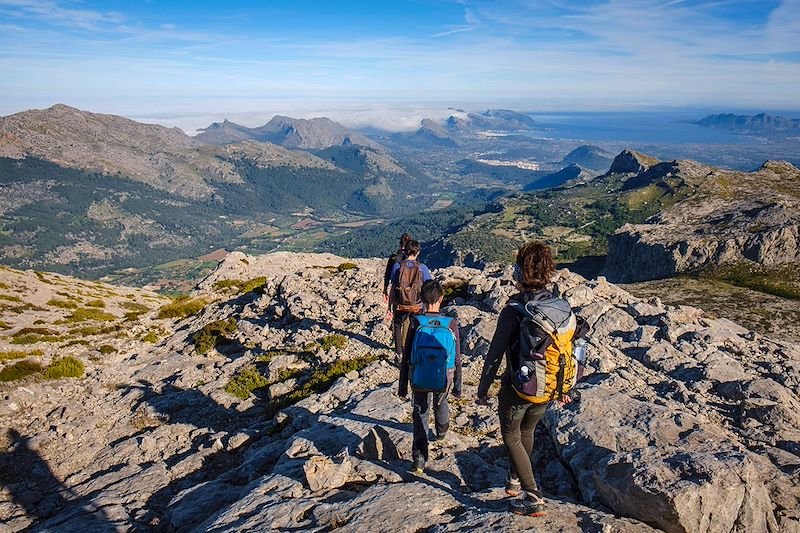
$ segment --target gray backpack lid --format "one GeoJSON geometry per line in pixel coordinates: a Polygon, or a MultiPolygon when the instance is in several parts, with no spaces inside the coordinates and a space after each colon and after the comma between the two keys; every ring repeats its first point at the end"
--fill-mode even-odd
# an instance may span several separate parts
{"type": "Polygon", "coordinates": [[[576,326],[576,319],[569,302],[562,298],[557,297],[538,300],[532,300],[523,305],[523,304],[515,302],[513,305],[532,321],[538,325],[548,334],[563,334],[570,330],[574,330],[576,326]]]}

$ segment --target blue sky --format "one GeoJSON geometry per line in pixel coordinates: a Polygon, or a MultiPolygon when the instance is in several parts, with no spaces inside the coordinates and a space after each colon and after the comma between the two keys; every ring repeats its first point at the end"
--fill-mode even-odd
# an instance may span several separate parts
{"type": "Polygon", "coordinates": [[[335,110],[352,123],[369,123],[378,112],[383,126],[408,127],[410,115],[429,114],[448,105],[471,107],[501,105],[527,109],[599,109],[658,106],[695,106],[719,108],[800,109],[800,0],[769,1],[675,0],[366,1],[169,2],[162,0],[134,1],[0,0],[0,115],[61,102],[86,109],[142,117],[191,128],[226,117],[246,119],[254,113],[279,112],[307,115],[335,110]]]}

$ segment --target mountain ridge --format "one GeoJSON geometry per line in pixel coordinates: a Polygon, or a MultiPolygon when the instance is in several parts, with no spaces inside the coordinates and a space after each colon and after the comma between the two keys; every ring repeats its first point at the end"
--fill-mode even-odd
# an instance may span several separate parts
{"type": "Polygon", "coordinates": [[[236,143],[246,139],[269,142],[290,148],[313,149],[324,149],[332,146],[356,144],[379,150],[383,150],[380,144],[357,132],[353,131],[326,117],[320,117],[309,119],[298,119],[277,114],[265,124],[251,129],[226,120],[222,123],[214,123],[203,129],[193,138],[199,142],[218,145],[236,143]]]}

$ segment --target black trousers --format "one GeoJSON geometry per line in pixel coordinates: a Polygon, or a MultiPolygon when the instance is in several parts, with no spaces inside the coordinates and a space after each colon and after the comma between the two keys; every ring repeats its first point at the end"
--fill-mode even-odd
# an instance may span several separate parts
{"type": "Polygon", "coordinates": [[[443,435],[449,429],[449,408],[447,400],[448,392],[437,393],[413,392],[413,434],[412,455],[415,459],[420,456],[427,462],[429,455],[428,436],[430,412],[432,404],[436,432],[437,436],[443,435]]]}

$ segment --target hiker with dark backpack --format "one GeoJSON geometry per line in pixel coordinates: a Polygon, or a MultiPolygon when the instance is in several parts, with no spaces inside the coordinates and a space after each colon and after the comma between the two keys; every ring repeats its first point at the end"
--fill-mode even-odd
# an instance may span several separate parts
{"type": "Polygon", "coordinates": [[[443,440],[449,427],[449,415],[448,396],[451,390],[455,398],[460,398],[462,390],[460,344],[458,324],[455,318],[442,315],[440,311],[444,292],[440,282],[433,280],[424,282],[421,291],[421,297],[427,308],[426,312],[414,317],[410,326],[400,367],[398,395],[405,399],[410,381],[413,398],[413,436],[412,449],[413,469],[414,473],[422,473],[428,457],[429,439],[428,435],[430,407],[432,403],[437,442],[443,440]]]}
{"type": "Polygon", "coordinates": [[[510,502],[510,510],[516,514],[542,517],[545,513],[545,502],[535,481],[531,459],[535,428],[548,406],[555,401],[559,406],[569,403],[574,399],[570,389],[583,374],[584,344],[589,328],[585,321],[576,317],[567,301],[556,297],[546,289],[555,270],[550,250],[543,242],[529,242],[522,246],[517,254],[513,277],[520,292],[512,297],[500,313],[495,333],[485,359],[478,390],[478,402],[488,404],[488,391],[505,356],[506,370],[501,379],[501,386],[498,397],[498,410],[503,441],[510,463],[505,492],[513,496],[522,494],[522,498],[510,502]]]}
{"type": "Polygon", "coordinates": [[[384,274],[383,293],[385,302],[389,302],[389,284],[390,286],[392,272],[395,264],[407,258],[406,248],[413,238],[407,233],[403,233],[400,238],[399,248],[389,256],[384,274]]]}
{"type": "Polygon", "coordinates": [[[407,258],[393,265],[391,277],[391,288],[389,300],[389,311],[387,316],[393,320],[396,357],[398,363],[402,358],[404,344],[407,336],[410,323],[413,316],[423,311],[423,303],[421,299],[421,289],[424,282],[431,279],[431,275],[427,266],[417,261],[420,250],[419,241],[411,240],[406,247],[407,258]]]}

